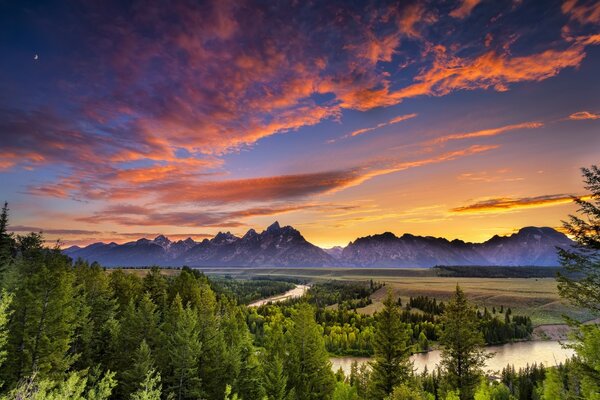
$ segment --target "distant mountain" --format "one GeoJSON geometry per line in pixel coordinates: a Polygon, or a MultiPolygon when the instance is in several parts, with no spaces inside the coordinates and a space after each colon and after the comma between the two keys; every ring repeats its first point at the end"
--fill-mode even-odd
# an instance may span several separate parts
{"type": "Polygon", "coordinates": [[[483,243],[469,243],[458,240],[449,241],[443,238],[415,236],[408,234],[398,237],[388,232],[381,234],[359,238],[345,247],[339,259],[346,265],[352,265],[386,267],[429,267],[437,265],[472,265],[521,266],[555,266],[559,265],[555,247],[569,247],[574,243],[565,235],[551,228],[526,227],[509,236],[495,236],[483,243]]]}
{"type": "Polygon", "coordinates": [[[218,234],[211,239],[196,242],[190,238],[174,242],[161,235],[152,240],[142,239],[120,245],[113,243],[96,243],[83,248],[76,246],[65,249],[64,253],[75,259],[80,258],[101,263],[106,266],[146,266],[150,265],[171,266],[200,266],[301,267],[341,266],[354,267],[427,267],[439,265],[558,266],[556,247],[569,247],[574,243],[563,234],[551,228],[526,227],[509,236],[495,236],[483,243],[470,243],[457,240],[405,234],[399,237],[390,232],[359,238],[349,244],[344,248],[338,246],[324,250],[308,242],[297,230],[290,226],[282,227],[276,222],[260,233],[251,228],[242,238],[227,232],[218,234]]]}
{"type": "Polygon", "coordinates": [[[336,265],[336,261],[322,249],[308,242],[297,230],[290,226],[280,227],[280,223],[276,222],[259,234],[252,228],[241,238],[229,233],[219,233],[211,239],[206,239],[198,243],[189,238],[184,241],[173,242],[161,235],[153,240],[143,239],[121,245],[96,243],[83,248],[73,247],[66,249],[64,253],[75,259],[80,257],[92,261],[96,261],[106,266],[143,266],[150,265],[173,266],[239,266],[272,267],[276,266],[291,267],[336,265]]]}
{"type": "Polygon", "coordinates": [[[324,251],[331,256],[336,259],[340,259],[341,258],[344,247],[340,246],[336,246],[329,248],[325,248],[324,251]]]}

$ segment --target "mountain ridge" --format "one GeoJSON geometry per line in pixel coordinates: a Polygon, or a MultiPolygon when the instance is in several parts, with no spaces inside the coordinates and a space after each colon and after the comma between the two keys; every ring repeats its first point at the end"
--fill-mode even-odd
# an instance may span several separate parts
{"type": "Polygon", "coordinates": [[[220,232],[212,238],[197,242],[190,238],[184,240],[172,241],[162,234],[153,239],[144,238],[122,244],[97,242],[84,247],[72,246],[62,251],[74,259],[79,258],[97,262],[108,267],[121,266],[143,266],[154,265],[165,266],[220,267],[224,266],[241,267],[392,267],[398,268],[417,267],[432,267],[436,265],[531,266],[559,266],[555,247],[569,247],[574,243],[564,234],[548,227],[525,227],[508,236],[495,235],[483,243],[475,243],[430,236],[419,236],[407,233],[397,237],[392,231],[357,238],[344,247],[336,246],[330,249],[323,249],[308,242],[299,231],[291,226],[282,226],[276,221],[260,233],[250,228],[241,238],[229,232],[220,232]]]}

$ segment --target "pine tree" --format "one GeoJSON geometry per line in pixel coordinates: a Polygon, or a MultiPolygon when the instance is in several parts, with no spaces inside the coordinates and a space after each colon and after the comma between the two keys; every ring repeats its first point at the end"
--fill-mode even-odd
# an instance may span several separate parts
{"type": "Polygon", "coordinates": [[[287,384],[288,380],[288,376],[284,368],[284,361],[286,358],[286,345],[283,330],[282,320],[283,316],[279,314],[273,317],[272,321],[265,329],[265,353],[263,354],[264,374],[264,382],[265,392],[268,400],[285,400],[288,395],[287,384]]]}
{"type": "MultiPolygon", "coordinates": [[[[12,295],[3,290],[0,296],[0,368],[2,368],[7,356],[7,352],[6,347],[8,340],[8,332],[7,327],[10,315],[11,314],[10,305],[12,301],[12,295]]],[[[2,388],[4,382],[0,379],[0,388],[2,388]]]]}
{"type": "Polygon", "coordinates": [[[161,400],[162,391],[161,378],[160,374],[155,372],[154,370],[149,370],[146,375],[144,380],[141,383],[137,391],[133,393],[130,397],[131,400],[161,400]]]}
{"type": "Polygon", "coordinates": [[[159,310],[164,311],[167,306],[167,294],[168,284],[166,278],[163,276],[159,267],[154,266],[150,270],[143,278],[143,287],[145,292],[148,293],[153,302],[158,306],[159,310]]]}
{"type": "Polygon", "coordinates": [[[585,188],[591,192],[591,201],[587,201],[581,198],[574,199],[579,206],[581,216],[569,215],[569,221],[564,223],[564,227],[575,239],[577,243],[574,249],[559,249],[559,255],[561,263],[569,273],[580,275],[576,278],[563,274],[559,274],[558,285],[560,295],[573,303],[574,305],[588,309],[595,313],[600,315],[600,168],[593,166],[589,169],[582,168],[585,184],[585,188]]]}
{"type": "Polygon", "coordinates": [[[5,274],[12,260],[12,257],[14,242],[12,235],[7,232],[8,226],[8,204],[9,203],[5,202],[0,215],[0,284],[4,284],[4,280],[5,274]]]}
{"type": "Polygon", "coordinates": [[[110,352],[118,338],[115,335],[115,327],[118,323],[116,319],[117,315],[117,304],[110,286],[108,275],[100,265],[96,263],[89,264],[82,260],[77,260],[74,265],[77,286],[81,292],[82,306],[89,317],[84,319],[82,315],[78,318],[80,326],[75,346],[81,354],[76,364],[78,369],[90,368],[99,363],[107,367],[111,365],[110,358],[115,355],[110,352]]]}
{"type": "MultiPolygon", "coordinates": [[[[582,172],[585,184],[585,189],[591,193],[589,201],[579,198],[574,199],[579,207],[578,211],[579,215],[570,215],[568,221],[564,223],[564,227],[576,241],[574,248],[559,249],[559,256],[561,263],[569,274],[558,274],[558,287],[560,295],[576,306],[586,308],[596,315],[600,315],[600,168],[594,165],[590,168],[583,168],[582,172]]],[[[582,382],[581,393],[587,399],[594,392],[596,397],[600,391],[600,328],[596,325],[584,325],[572,320],[567,321],[576,327],[575,341],[573,347],[579,357],[577,372],[582,382]]],[[[553,381],[554,377],[551,373],[544,383],[544,394],[548,390],[555,390],[557,384],[553,381]]]]}
{"type": "Polygon", "coordinates": [[[133,359],[133,363],[130,368],[123,372],[120,384],[124,393],[129,394],[135,392],[145,381],[148,377],[148,374],[155,371],[155,363],[149,346],[144,338],[140,344],[140,345],[135,352],[133,359]]]}
{"type": "Polygon", "coordinates": [[[190,306],[183,308],[180,297],[176,296],[171,307],[167,322],[164,328],[166,339],[165,347],[168,358],[167,370],[169,375],[164,377],[167,385],[167,392],[173,394],[177,400],[198,398],[202,396],[201,381],[198,375],[198,362],[202,347],[202,343],[199,337],[200,326],[197,314],[190,306]]]}
{"type": "Polygon", "coordinates": [[[412,374],[412,364],[409,360],[410,354],[410,338],[406,326],[401,320],[401,311],[393,299],[392,293],[388,290],[386,297],[383,303],[383,309],[377,313],[374,341],[374,360],[372,364],[370,391],[371,399],[382,399],[389,395],[395,386],[406,382],[412,374]]]}
{"type": "Polygon", "coordinates": [[[256,355],[254,346],[252,344],[252,339],[248,332],[243,343],[240,354],[241,366],[239,375],[237,381],[237,392],[242,399],[264,399],[265,393],[262,383],[262,371],[256,355]]]}
{"type": "Polygon", "coordinates": [[[286,368],[289,372],[289,386],[295,388],[297,400],[324,400],[331,399],[334,390],[335,380],[320,328],[315,320],[312,308],[304,302],[298,308],[292,318],[293,325],[290,329],[290,352],[286,368]]]}
{"type": "Polygon", "coordinates": [[[459,390],[460,400],[471,399],[482,374],[482,370],[488,357],[484,350],[484,341],[483,336],[478,329],[478,322],[475,308],[468,301],[463,291],[457,286],[454,296],[447,304],[441,319],[443,330],[439,340],[443,347],[441,364],[444,370],[446,383],[449,388],[459,390]]]}
{"type": "Polygon", "coordinates": [[[20,238],[18,244],[20,256],[16,264],[18,277],[11,309],[15,311],[9,326],[10,333],[9,338],[7,367],[3,371],[14,383],[36,371],[40,379],[51,378],[60,378],[72,364],[76,357],[70,352],[79,313],[77,307],[80,302],[76,295],[74,283],[74,276],[67,258],[61,254],[59,249],[43,249],[41,236],[35,233],[20,238]]]}

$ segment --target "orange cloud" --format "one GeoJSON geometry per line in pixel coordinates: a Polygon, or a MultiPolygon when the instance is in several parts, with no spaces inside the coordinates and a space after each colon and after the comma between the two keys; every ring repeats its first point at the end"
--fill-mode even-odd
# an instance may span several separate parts
{"type": "Polygon", "coordinates": [[[600,119],[600,115],[586,111],[581,111],[572,114],[566,119],[573,120],[593,120],[600,119]]]}
{"type": "Polygon", "coordinates": [[[561,9],[564,14],[568,15],[570,19],[574,20],[582,24],[596,24],[600,22],[600,2],[596,1],[587,2],[575,0],[565,0],[562,5],[561,9]]]}
{"type": "Polygon", "coordinates": [[[419,114],[413,113],[412,114],[402,115],[396,117],[386,122],[380,123],[375,126],[361,129],[354,131],[344,137],[352,137],[360,135],[380,128],[390,125],[394,124],[410,119],[414,118],[419,114]]]}
{"type": "Polygon", "coordinates": [[[455,9],[451,11],[449,15],[455,18],[462,19],[470,15],[472,11],[482,0],[461,0],[461,4],[455,9]]]}
{"type": "MultiPolygon", "coordinates": [[[[536,208],[568,204],[573,202],[573,197],[569,195],[561,194],[555,195],[547,195],[523,198],[496,198],[482,201],[472,204],[451,209],[452,213],[475,213],[479,214],[488,213],[497,213],[523,209],[528,208],[536,208]]],[[[585,200],[589,200],[592,196],[582,196],[581,199],[585,200]]]]}
{"type": "Polygon", "coordinates": [[[496,128],[487,129],[476,131],[452,134],[440,137],[424,143],[427,145],[441,144],[453,140],[470,139],[470,138],[494,136],[510,131],[522,129],[533,129],[542,127],[544,123],[538,122],[526,122],[524,123],[508,125],[496,128]]]}

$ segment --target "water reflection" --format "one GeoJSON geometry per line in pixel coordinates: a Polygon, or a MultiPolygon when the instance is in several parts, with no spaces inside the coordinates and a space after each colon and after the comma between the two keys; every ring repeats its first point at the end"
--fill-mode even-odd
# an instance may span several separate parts
{"type": "MultiPolygon", "coordinates": [[[[488,346],[487,350],[495,353],[494,357],[488,360],[486,365],[486,369],[491,372],[499,372],[508,364],[512,364],[516,369],[524,367],[528,364],[538,363],[542,363],[547,366],[552,366],[562,362],[571,357],[575,352],[571,349],[565,349],[559,342],[553,341],[530,341],[514,343],[498,346],[488,346]]],[[[435,350],[427,353],[413,355],[411,358],[417,371],[422,372],[425,367],[430,371],[438,365],[440,361],[440,351],[435,350]]],[[[352,362],[356,361],[361,364],[369,361],[371,359],[364,357],[331,357],[333,371],[337,371],[341,366],[345,374],[349,374],[352,362]]]]}

